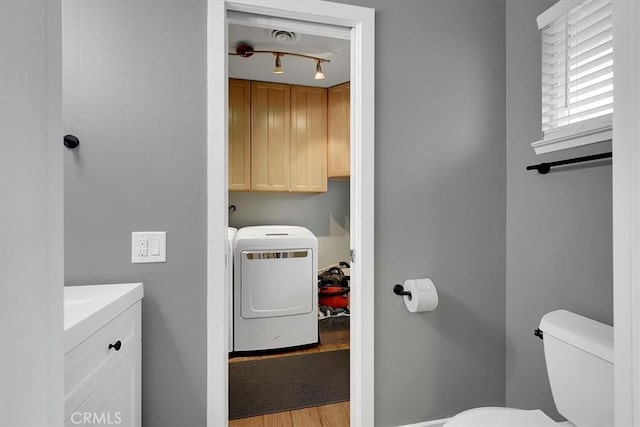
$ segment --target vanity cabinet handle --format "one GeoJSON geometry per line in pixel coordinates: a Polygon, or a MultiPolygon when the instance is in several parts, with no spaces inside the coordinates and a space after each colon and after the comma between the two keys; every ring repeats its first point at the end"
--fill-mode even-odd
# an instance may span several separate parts
{"type": "Polygon", "coordinates": [[[115,351],[119,351],[120,349],[122,344],[120,340],[119,340],[114,343],[116,344],[109,344],[108,348],[109,350],[113,348],[115,351]]]}

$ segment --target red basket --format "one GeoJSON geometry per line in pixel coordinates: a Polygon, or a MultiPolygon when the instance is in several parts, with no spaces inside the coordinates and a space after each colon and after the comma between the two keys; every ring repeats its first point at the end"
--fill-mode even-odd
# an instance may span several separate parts
{"type": "Polygon", "coordinates": [[[348,287],[332,286],[326,286],[319,288],[319,304],[334,308],[347,308],[349,305],[349,294],[350,290],[348,287]]]}

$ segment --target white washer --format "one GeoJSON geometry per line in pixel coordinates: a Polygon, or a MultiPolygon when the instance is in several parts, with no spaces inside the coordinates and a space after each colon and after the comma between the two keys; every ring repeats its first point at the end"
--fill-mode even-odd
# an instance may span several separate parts
{"type": "Polygon", "coordinates": [[[233,273],[234,275],[233,266],[235,239],[238,229],[233,227],[228,227],[227,263],[226,270],[226,284],[229,294],[228,317],[229,326],[228,338],[229,346],[228,348],[229,352],[233,351],[233,273]]]}
{"type": "Polygon", "coordinates": [[[318,331],[317,308],[318,303],[317,284],[317,238],[306,228],[295,226],[257,226],[241,228],[236,235],[234,258],[234,351],[250,351],[283,348],[318,343],[318,331]]]}

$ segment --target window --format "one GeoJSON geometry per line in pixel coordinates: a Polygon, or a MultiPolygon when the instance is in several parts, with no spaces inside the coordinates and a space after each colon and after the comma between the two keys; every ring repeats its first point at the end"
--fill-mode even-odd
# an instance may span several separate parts
{"type": "Polygon", "coordinates": [[[542,34],[542,140],[531,144],[538,154],[604,141],[611,139],[611,128],[613,108],[613,17],[611,0],[561,0],[538,17],[538,26],[542,34]]]}

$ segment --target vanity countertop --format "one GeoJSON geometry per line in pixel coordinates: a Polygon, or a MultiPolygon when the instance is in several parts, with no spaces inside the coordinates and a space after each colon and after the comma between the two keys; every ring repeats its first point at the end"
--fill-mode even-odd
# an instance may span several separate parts
{"type": "Polygon", "coordinates": [[[143,283],[126,283],[122,284],[88,285],[84,286],[64,286],[64,334],[65,354],[71,350],[128,308],[143,298],[143,283]]]}

